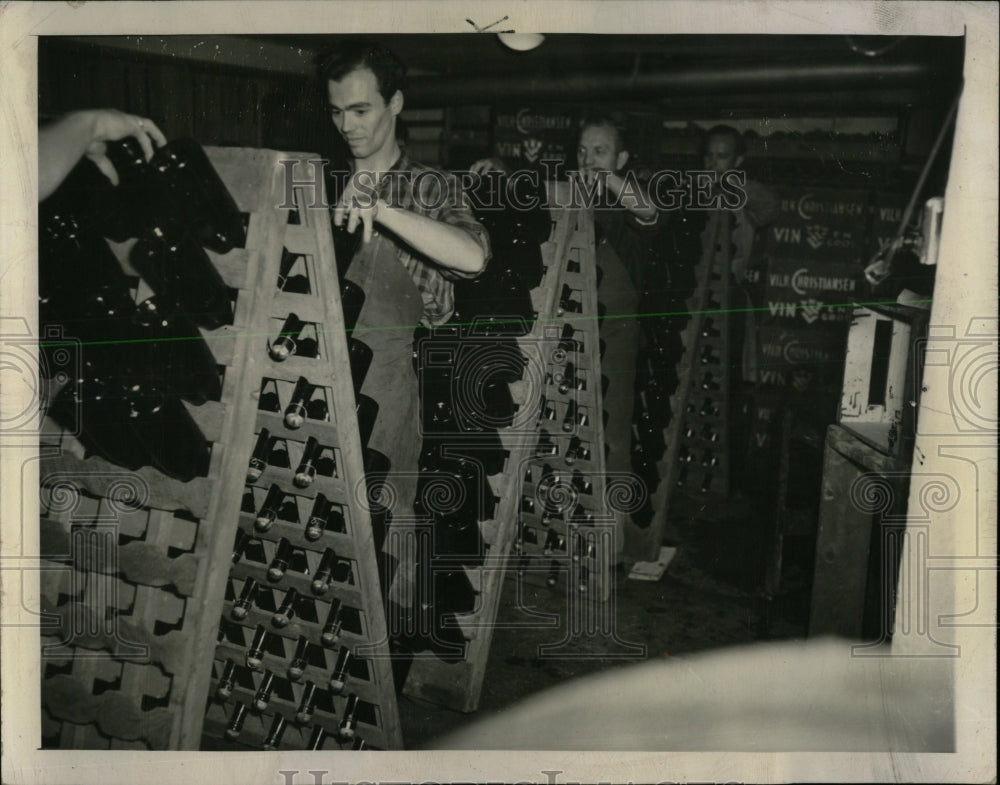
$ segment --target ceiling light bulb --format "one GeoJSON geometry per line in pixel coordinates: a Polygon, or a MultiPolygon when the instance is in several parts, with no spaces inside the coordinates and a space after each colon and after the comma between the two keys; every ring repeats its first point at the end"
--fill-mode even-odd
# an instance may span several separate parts
{"type": "Polygon", "coordinates": [[[498,37],[503,44],[509,48],[516,51],[529,51],[539,46],[544,40],[544,35],[538,34],[497,33],[498,37]]]}

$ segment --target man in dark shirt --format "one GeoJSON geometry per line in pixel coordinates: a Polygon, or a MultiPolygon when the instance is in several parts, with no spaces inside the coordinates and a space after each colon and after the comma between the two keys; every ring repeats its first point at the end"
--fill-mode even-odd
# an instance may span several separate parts
{"type": "MultiPolygon", "coordinates": [[[[349,148],[352,170],[333,212],[333,224],[354,233],[360,225],[364,241],[348,262],[346,277],[364,290],[365,302],[353,334],[370,347],[374,356],[361,391],[378,401],[379,412],[368,446],[389,458],[390,467],[381,488],[370,487],[368,492],[391,510],[395,523],[412,522],[422,435],[419,428],[417,379],[412,362],[413,331],[416,325],[436,326],[448,320],[454,307],[452,280],[479,275],[491,255],[487,233],[474,217],[465,196],[454,177],[411,161],[397,140],[397,118],[403,107],[404,66],[388,48],[366,39],[348,39],[320,62],[320,76],[325,84],[332,121],[349,148]]],[[[413,606],[412,559],[400,559],[390,599],[404,608],[413,606]]]]}

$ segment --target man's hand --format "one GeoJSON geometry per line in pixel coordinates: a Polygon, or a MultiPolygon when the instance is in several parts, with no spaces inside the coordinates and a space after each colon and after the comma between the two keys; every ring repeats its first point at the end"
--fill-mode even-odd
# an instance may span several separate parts
{"type": "Polygon", "coordinates": [[[106,155],[107,142],[116,141],[129,136],[135,137],[142,148],[146,161],[150,160],[154,152],[154,145],[161,146],[166,144],[165,136],[152,120],[140,116],[129,114],[113,109],[93,110],[93,140],[88,146],[85,154],[109,179],[113,185],[118,185],[120,178],[106,155]]]}
{"type": "Polygon", "coordinates": [[[107,142],[114,141],[133,135],[141,145],[146,160],[150,159],[154,153],[153,144],[166,145],[166,137],[155,124],[147,118],[113,109],[89,109],[69,113],[39,130],[39,201],[44,200],[55,191],[85,154],[113,184],[118,186],[119,176],[106,154],[107,142]]]}
{"type": "Polygon", "coordinates": [[[470,168],[470,172],[482,176],[491,171],[498,171],[503,173],[507,172],[506,165],[498,158],[493,157],[481,159],[472,164],[470,168]]]}
{"type": "Polygon", "coordinates": [[[371,240],[375,222],[378,218],[379,204],[374,175],[370,172],[360,172],[351,177],[333,213],[333,222],[336,227],[342,226],[346,217],[346,231],[352,233],[357,229],[359,222],[362,226],[364,244],[371,240]]]}
{"type": "Polygon", "coordinates": [[[620,193],[624,180],[612,171],[593,168],[586,168],[579,171],[578,175],[582,183],[589,188],[596,185],[595,195],[599,197],[602,196],[605,189],[616,199],[620,193]]]}

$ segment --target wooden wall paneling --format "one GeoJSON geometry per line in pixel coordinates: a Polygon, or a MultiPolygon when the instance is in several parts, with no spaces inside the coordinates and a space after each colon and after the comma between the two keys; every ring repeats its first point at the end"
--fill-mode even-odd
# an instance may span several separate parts
{"type": "Polygon", "coordinates": [[[149,111],[151,118],[157,123],[168,139],[195,136],[194,119],[193,68],[189,63],[179,62],[156,61],[149,63],[145,70],[149,111]]]}

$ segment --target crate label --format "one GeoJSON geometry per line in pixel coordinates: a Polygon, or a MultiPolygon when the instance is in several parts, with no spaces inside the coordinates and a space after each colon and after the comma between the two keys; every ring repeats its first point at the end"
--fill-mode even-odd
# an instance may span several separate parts
{"type": "Polygon", "coordinates": [[[765,320],[782,319],[802,320],[806,324],[837,322],[849,322],[853,311],[851,300],[859,292],[862,270],[858,264],[839,262],[818,262],[814,260],[802,259],[770,258],[768,262],[765,280],[765,296],[767,303],[767,310],[764,315],[765,320]]]}
{"type": "Polygon", "coordinates": [[[839,391],[847,336],[843,329],[815,328],[785,328],[769,326],[761,326],[758,333],[759,357],[759,380],[761,384],[781,387],[790,386],[799,390],[836,387],[839,391]]]}
{"type": "Polygon", "coordinates": [[[824,189],[779,189],[780,214],[770,229],[770,242],[777,253],[800,257],[839,260],[858,259],[864,255],[871,214],[868,192],[852,190],[843,191],[824,189]]]}

